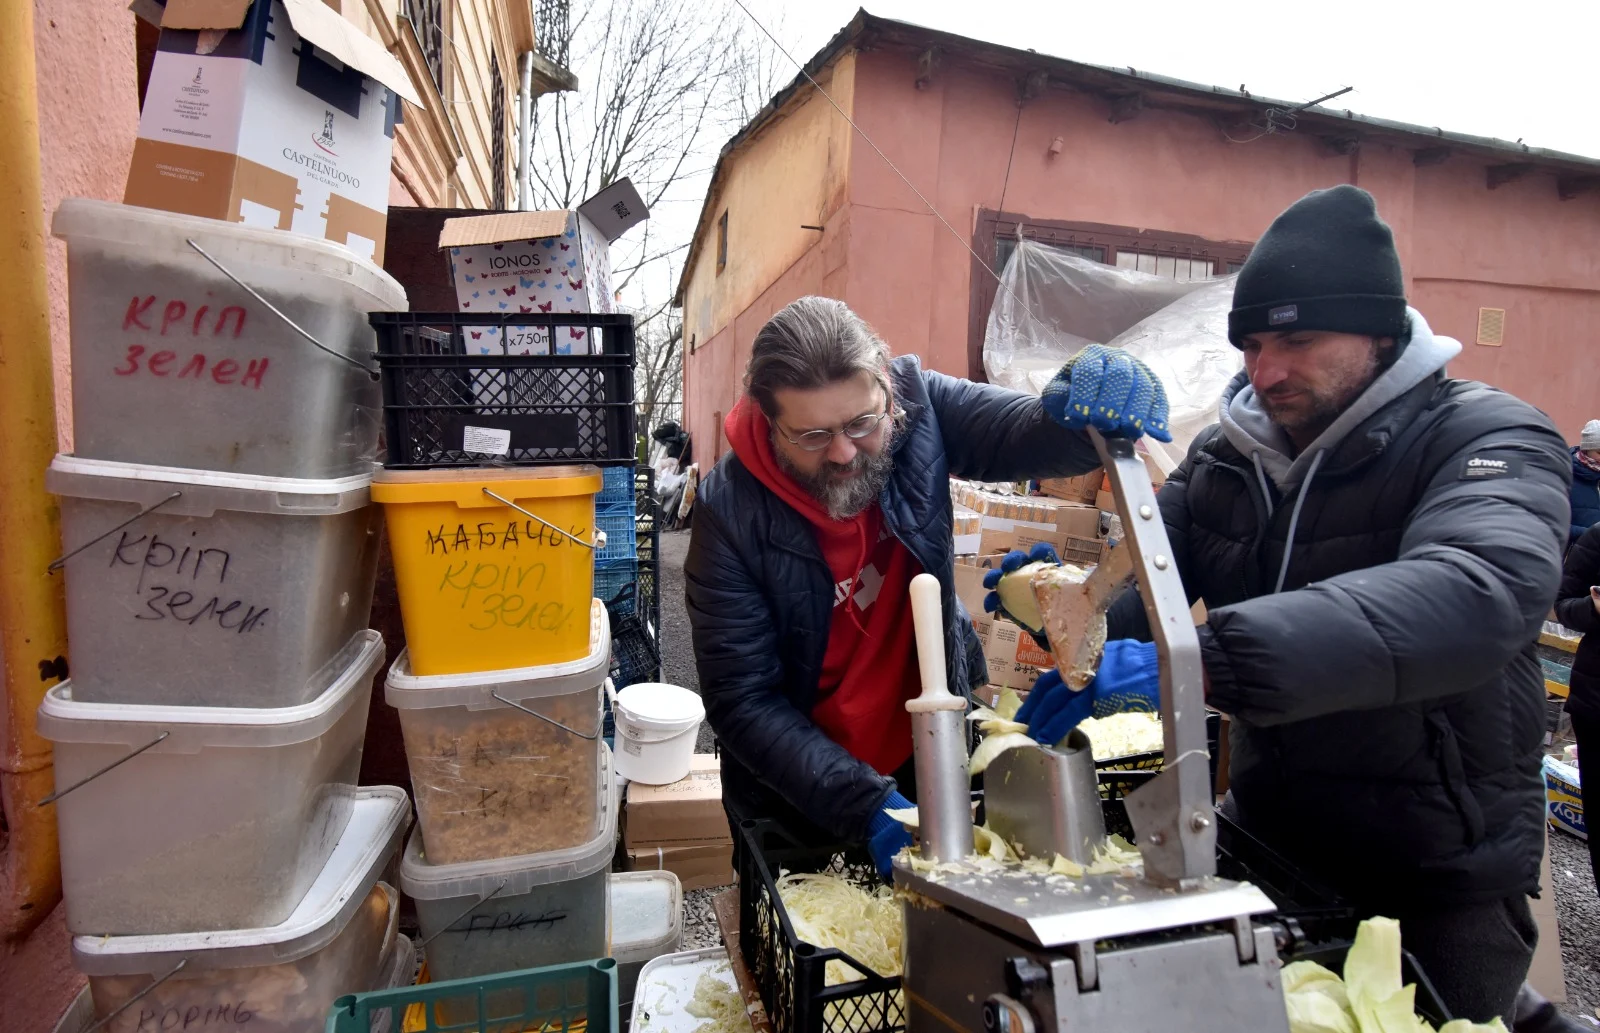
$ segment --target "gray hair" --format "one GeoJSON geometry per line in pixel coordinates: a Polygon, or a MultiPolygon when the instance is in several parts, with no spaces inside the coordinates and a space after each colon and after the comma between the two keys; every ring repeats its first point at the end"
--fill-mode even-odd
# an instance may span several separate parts
{"type": "Polygon", "coordinates": [[[868,373],[883,387],[892,410],[894,397],[886,375],[891,352],[885,342],[841,300],[808,295],[793,302],[775,314],[756,334],[745,378],[745,387],[769,419],[777,417],[776,391],[783,389],[812,390],[868,373]]]}

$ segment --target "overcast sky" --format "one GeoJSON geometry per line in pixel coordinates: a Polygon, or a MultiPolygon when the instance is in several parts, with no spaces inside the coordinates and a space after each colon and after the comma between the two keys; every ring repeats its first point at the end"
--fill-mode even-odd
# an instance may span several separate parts
{"type": "MultiPolygon", "coordinates": [[[[1600,117],[1595,104],[1596,48],[1600,43],[1600,0],[1523,0],[1493,3],[1470,0],[1342,0],[1330,4],[1236,0],[1208,3],[1161,0],[873,0],[869,12],[1001,44],[1102,65],[1124,66],[1208,85],[1245,86],[1254,94],[1295,102],[1307,101],[1346,86],[1355,87],[1335,104],[1363,114],[1600,157],[1600,117]]],[[[849,21],[861,4],[855,0],[743,0],[759,20],[775,31],[797,60],[806,61],[849,21]]],[[[653,215],[688,237],[705,191],[703,176],[653,215]]]]}

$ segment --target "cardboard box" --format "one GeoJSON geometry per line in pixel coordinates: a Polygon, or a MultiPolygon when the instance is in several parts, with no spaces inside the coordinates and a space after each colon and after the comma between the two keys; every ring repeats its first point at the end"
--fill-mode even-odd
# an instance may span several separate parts
{"type": "Polygon", "coordinates": [[[631,848],[627,850],[629,871],[667,870],[677,875],[684,890],[704,889],[734,884],[732,842],[717,844],[657,846],[631,848]]]}
{"type": "MultiPolygon", "coordinates": [[[[380,264],[383,256],[394,130],[401,117],[400,98],[422,104],[403,66],[377,42],[320,0],[169,0],[158,16],[161,32],[152,64],[124,198],[127,204],[284,230],[337,242],[380,264]]],[[[142,16],[153,16],[149,3],[135,7],[142,16]]]]}
{"type": "Polygon", "coordinates": [[[1029,551],[1036,544],[1042,542],[1051,545],[1063,562],[1084,566],[1097,564],[1101,560],[1106,544],[1105,540],[1093,535],[1085,536],[1070,535],[1030,528],[1020,527],[1011,531],[985,530],[980,541],[980,556],[1001,556],[1013,550],[1029,551]]]}
{"type": "Polygon", "coordinates": [[[974,624],[983,647],[988,668],[988,681],[991,685],[1020,689],[1030,687],[1044,670],[1055,666],[1055,661],[1051,654],[1039,648],[1030,635],[1018,625],[1004,619],[985,616],[981,618],[974,618],[974,624]]]}
{"type": "Polygon", "coordinates": [[[731,830],[722,803],[719,758],[709,755],[696,755],[692,758],[689,775],[680,781],[662,786],[631,783],[627,786],[625,809],[625,843],[630,847],[668,843],[679,845],[701,842],[731,842],[731,830]]]}
{"type": "MultiPolygon", "coordinates": [[[[624,177],[573,210],[517,212],[455,218],[443,222],[438,243],[448,254],[459,312],[492,314],[612,313],[615,309],[609,251],[610,244],[628,229],[648,218],[649,212],[630,181],[624,177]]],[[[600,344],[582,327],[562,327],[553,343],[546,327],[470,327],[469,347],[480,354],[565,355],[596,353],[600,344]]]]}
{"type": "Polygon", "coordinates": [[[1116,513],[1117,511],[1115,500],[1111,491],[1107,490],[1102,490],[1097,492],[1095,505],[1098,510],[1111,513],[1116,513]]]}
{"type": "Polygon", "coordinates": [[[1089,473],[1075,477],[1042,479],[1039,483],[1040,491],[1048,496],[1076,503],[1092,504],[1099,489],[1103,475],[1099,469],[1089,473]]]}
{"type": "Polygon", "coordinates": [[[965,607],[970,616],[978,617],[984,614],[983,602],[989,590],[983,587],[983,579],[991,568],[965,562],[957,562],[953,569],[955,593],[965,607]]]}

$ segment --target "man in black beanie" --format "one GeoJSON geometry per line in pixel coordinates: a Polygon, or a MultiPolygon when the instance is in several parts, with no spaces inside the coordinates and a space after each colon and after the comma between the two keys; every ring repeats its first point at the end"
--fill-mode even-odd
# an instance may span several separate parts
{"type": "MultiPolygon", "coordinates": [[[[1404,940],[1457,1018],[1510,1020],[1538,938],[1527,895],[1537,892],[1543,840],[1543,680],[1533,645],[1557,589],[1566,537],[1570,465],[1564,441],[1544,414],[1495,388],[1447,377],[1444,367],[1461,345],[1434,333],[1407,301],[1394,239],[1365,190],[1341,186],[1309,194],[1278,216],[1238,276],[1228,330],[1246,365],[1220,400],[1219,424],[1202,433],[1159,493],[1160,507],[1190,601],[1204,599],[1209,617],[1199,629],[1210,705],[1232,716],[1231,788],[1224,812],[1350,901],[1363,915],[1399,918],[1404,940]]],[[[1142,606],[1130,593],[1109,614],[1112,637],[1150,637],[1142,606]]]]}

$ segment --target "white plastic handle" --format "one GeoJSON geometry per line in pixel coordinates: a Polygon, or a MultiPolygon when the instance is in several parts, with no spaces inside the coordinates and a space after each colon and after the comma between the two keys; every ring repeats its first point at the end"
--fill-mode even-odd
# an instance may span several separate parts
{"type": "Polygon", "coordinates": [[[941,590],[938,578],[924,572],[914,577],[909,588],[922,687],[921,696],[907,702],[906,708],[911,713],[945,710],[965,710],[966,701],[951,694],[948,688],[941,590]]]}

